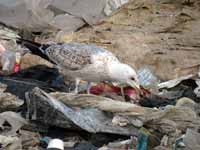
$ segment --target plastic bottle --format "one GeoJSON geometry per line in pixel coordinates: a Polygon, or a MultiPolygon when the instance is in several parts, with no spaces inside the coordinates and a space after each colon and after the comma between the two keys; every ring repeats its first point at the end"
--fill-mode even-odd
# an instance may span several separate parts
{"type": "Polygon", "coordinates": [[[154,75],[153,74],[150,69],[146,66],[144,66],[144,67],[140,69],[137,71],[138,79],[140,83],[144,88],[151,89],[157,89],[157,86],[159,82],[158,78],[154,75]]]}
{"type": "Polygon", "coordinates": [[[13,67],[15,63],[15,53],[11,51],[8,50],[4,51],[1,55],[1,60],[2,70],[5,71],[13,71],[13,67]]]}
{"type": "Polygon", "coordinates": [[[0,43],[0,62],[2,71],[10,72],[14,72],[15,73],[19,71],[20,69],[21,54],[18,52],[10,51],[12,50],[6,50],[0,43]]]}

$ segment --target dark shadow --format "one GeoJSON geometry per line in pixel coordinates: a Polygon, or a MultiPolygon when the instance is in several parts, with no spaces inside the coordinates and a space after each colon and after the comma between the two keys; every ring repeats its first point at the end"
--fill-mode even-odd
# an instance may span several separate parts
{"type": "Polygon", "coordinates": [[[38,87],[42,89],[47,92],[54,91],[63,91],[67,90],[67,87],[64,82],[59,84],[61,86],[57,87],[52,86],[52,81],[56,80],[56,79],[59,75],[59,74],[58,70],[54,68],[50,68],[46,66],[41,65],[37,65],[20,71],[17,73],[6,76],[0,76],[0,83],[7,85],[6,91],[4,92],[8,92],[15,95],[21,99],[24,99],[25,97],[25,93],[31,90],[36,87],[38,87]]]}

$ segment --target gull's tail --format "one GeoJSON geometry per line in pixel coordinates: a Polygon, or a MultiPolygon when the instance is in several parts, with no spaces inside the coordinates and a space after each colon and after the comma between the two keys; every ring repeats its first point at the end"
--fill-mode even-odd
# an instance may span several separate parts
{"type": "Polygon", "coordinates": [[[17,43],[21,45],[26,47],[27,48],[31,51],[31,53],[39,56],[49,61],[50,61],[48,57],[45,53],[46,49],[51,45],[37,43],[33,41],[26,40],[21,38],[17,38],[16,41],[17,43]]]}
{"type": "Polygon", "coordinates": [[[0,27],[0,39],[8,40],[12,40],[16,42],[16,43],[26,47],[27,48],[28,48],[31,53],[39,56],[47,60],[52,62],[48,57],[45,52],[48,47],[52,45],[44,44],[42,44],[32,41],[21,38],[16,31],[11,30],[6,27],[0,27]]]}

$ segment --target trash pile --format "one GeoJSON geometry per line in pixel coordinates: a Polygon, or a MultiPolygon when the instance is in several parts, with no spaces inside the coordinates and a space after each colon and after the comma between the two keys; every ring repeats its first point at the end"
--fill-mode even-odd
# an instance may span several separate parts
{"type": "MultiPolygon", "coordinates": [[[[199,78],[192,75],[185,76],[172,80],[161,82],[148,67],[141,68],[137,71],[138,77],[142,87],[139,93],[133,88],[127,86],[123,87],[124,95],[122,93],[118,84],[104,83],[93,83],[90,89],[91,94],[87,94],[87,82],[82,81],[79,87],[79,95],[71,92],[74,88],[74,83],[70,83],[63,81],[58,82],[57,77],[61,75],[56,69],[43,63],[34,66],[26,67],[27,59],[20,59],[19,66],[26,66],[25,68],[21,67],[16,71],[12,69],[13,63],[9,63],[10,72],[0,76],[0,97],[1,138],[0,142],[3,149],[44,149],[54,147],[54,143],[62,149],[67,149],[82,150],[87,149],[102,150],[135,149],[139,150],[152,149],[198,149],[200,146],[198,141],[200,124],[199,109],[199,78]]],[[[11,52],[16,55],[7,58],[10,62],[15,60],[18,52],[5,49],[2,56],[5,56],[11,52]]],[[[26,54],[21,56],[22,58],[29,55],[29,61],[35,57],[33,54],[26,54]]],[[[2,64],[2,72],[4,72],[3,68],[4,64],[2,64]]]]}
{"type": "MultiPolygon", "coordinates": [[[[4,37],[0,42],[0,108],[0,149],[11,150],[43,150],[47,149],[66,150],[149,150],[196,150],[200,149],[200,83],[200,75],[199,70],[194,73],[189,71],[186,75],[179,76],[169,80],[165,80],[156,74],[153,69],[147,65],[138,68],[137,73],[139,82],[141,86],[140,90],[134,88],[127,85],[121,85],[117,83],[104,82],[91,84],[90,94],[87,93],[88,82],[84,81],[80,81],[78,94],[72,92],[75,88],[75,83],[66,80],[54,65],[38,56],[31,54],[29,50],[13,41],[4,37]]],[[[47,21],[49,16],[53,11],[54,15],[49,17],[55,24],[54,19],[59,17],[75,15],[78,20],[93,25],[89,20],[95,21],[101,18],[103,14],[94,13],[94,16],[88,16],[87,11],[84,15],[79,12],[75,12],[73,8],[67,10],[60,5],[63,1],[48,1],[48,5],[39,5],[43,2],[39,0],[29,4],[29,11],[34,14],[32,19],[36,18],[40,20],[37,15],[47,15],[47,21]],[[45,13],[40,11],[44,7],[45,13]],[[37,7],[37,12],[34,11],[37,7]]],[[[112,0],[105,5],[97,5],[103,7],[105,15],[110,15],[111,10],[115,10],[128,1],[116,1],[112,0]],[[116,6],[110,7],[115,4],[116,6]]],[[[10,31],[0,28],[0,35],[9,35],[8,37],[18,37],[18,33],[12,30],[12,36],[10,31]]],[[[27,1],[20,1],[6,7],[11,7],[27,8],[27,1]]],[[[39,28],[41,29],[46,28],[48,23],[38,22],[37,27],[31,22],[27,28],[36,27],[33,31],[39,28]]],[[[34,41],[48,41],[48,39],[43,39],[42,34],[41,37],[35,36],[34,41]]],[[[82,1],[77,1],[78,4],[71,4],[77,7],[81,5],[82,1]]],[[[23,26],[15,22],[14,27],[18,28],[23,26]]],[[[147,5],[146,8],[141,8],[145,10],[149,9],[147,5]]],[[[0,4],[0,8],[2,7],[3,0],[0,4]]],[[[9,11],[5,9],[0,9],[2,11],[9,11]]],[[[1,21],[3,13],[1,13],[0,19],[1,21]]],[[[80,32],[86,32],[87,28],[80,32]]],[[[9,23],[9,19],[4,23],[9,23]]],[[[110,29],[105,29],[107,33],[110,29]]]]}

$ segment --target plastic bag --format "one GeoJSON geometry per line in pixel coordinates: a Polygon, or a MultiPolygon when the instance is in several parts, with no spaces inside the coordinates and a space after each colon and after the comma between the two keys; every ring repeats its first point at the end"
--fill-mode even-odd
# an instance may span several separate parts
{"type": "Polygon", "coordinates": [[[159,82],[158,78],[154,75],[153,74],[150,69],[146,66],[138,70],[137,75],[138,73],[138,78],[140,83],[144,88],[153,89],[157,89],[157,86],[159,82]]]}

